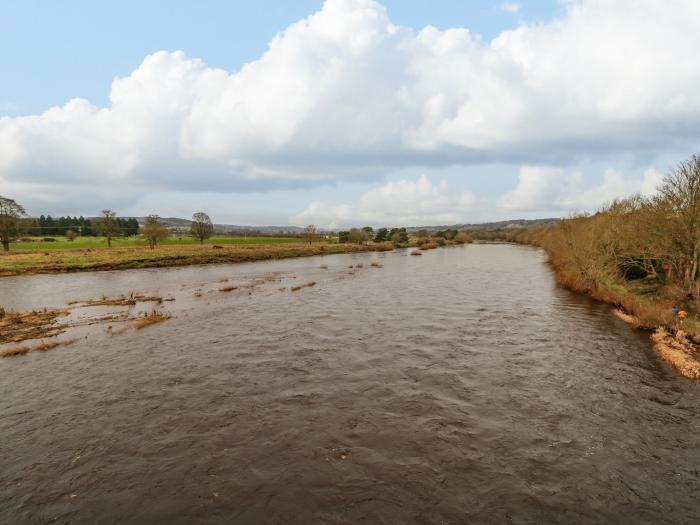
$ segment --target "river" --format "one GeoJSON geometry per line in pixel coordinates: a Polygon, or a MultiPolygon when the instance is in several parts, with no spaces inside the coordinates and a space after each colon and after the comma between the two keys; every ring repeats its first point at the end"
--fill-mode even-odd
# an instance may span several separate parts
{"type": "Polygon", "coordinates": [[[416,258],[403,251],[328,256],[247,264],[0,278],[0,305],[21,310],[64,306],[67,301],[134,292],[158,294],[176,299],[163,305],[174,317],[142,330],[111,331],[93,326],[68,346],[0,360],[0,522],[77,523],[581,523],[692,523],[700,519],[700,384],[679,376],[654,354],[647,334],[632,329],[611,314],[610,307],[557,287],[541,250],[510,245],[478,244],[429,251],[416,258]],[[314,280],[317,284],[292,293],[289,287],[314,280]],[[225,281],[239,288],[230,292],[219,291],[225,281]]]}

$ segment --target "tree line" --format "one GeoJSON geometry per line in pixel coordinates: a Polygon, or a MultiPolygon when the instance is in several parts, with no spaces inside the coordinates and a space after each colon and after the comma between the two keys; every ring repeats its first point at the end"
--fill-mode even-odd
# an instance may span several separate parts
{"type": "MultiPolygon", "coordinates": [[[[25,208],[13,199],[0,196],[0,243],[5,253],[9,251],[10,243],[23,235],[42,236],[65,236],[72,241],[77,235],[105,237],[109,248],[116,237],[139,235],[146,239],[152,249],[161,241],[168,237],[170,233],[166,226],[161,223],[157,215],[149,215],[141,226],[135,218],[120,218],[113,210],[103,210],[99,217],[90,219],[66,216],[57,218],[42,215],[37,219],[28,217],[25,208]]],[[[211,238],[214,232],[213,224],[209,216],[203,212],[193,214],[189,233],[202,244],[207,239],[211,238]]]]}
{"type": "Polygon", "coordinates": [[[369,226],[361,228],[355,228],[345,231],[338,231],[338,241],[341,243],[361,243],[369,241],[380,242],[385,242],[390,241],[397,245],[402,245],[408,243],[409,237],[406,228],[380,228],[376,230],[369,226]]]}
{"type": "MultiPolygon", "coordinates": [[[[95,236],[99,235],[95,222],[96,219],[89,219],[82,216],[78,217],[63,216],[54,218],[50,215],[46,216],[42,215],[37,219],[25,219],[25,234],[32,236],[70,236],[70,232],[83,236],[95,236]]],[[[132,217],[125,218],[115,217],[115,220],[120,231],[123,236],[136,236],[139,232],[139,224],[137,219],[132,217]]]]}

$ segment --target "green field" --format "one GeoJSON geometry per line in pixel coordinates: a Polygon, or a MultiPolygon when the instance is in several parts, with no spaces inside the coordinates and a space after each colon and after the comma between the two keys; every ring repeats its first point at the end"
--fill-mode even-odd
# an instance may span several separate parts
{"type": "Polygon", "coordinates": [[[56,273],[80,271],[113,270],[178,266],[201,264],[226,264],[329,254],[371,251],[388,251],[394,248],[393,243],[344,244],[322,241],[306,243],[299,239],[277,238],[228,238],[215,238],[209,243],[201,245],[190,240],[177,244],[178,238],[172,239],[170,243],[151,249],[139,240],[120,239],[122,246],[114,246],[110,249],[96,239],[88,239],[96,242],[91,245],[77,241],[71,242],[64,240],[53,243],[27,243],[35,248],[21,250],[13,248],[8,254],[0,254],[0,277],[36,273],[56,273]],[[43,244],[52,245],[47,249],[36,249],[43,244]]]}
{"type": "MultiPolygon", "coordinates": [[[[33,237],[31,242],[24,242],[20,241],[11,243],[11,251],[39,250],[46,251],[50,250],[95,249],[107,247],[107,240],[102,237],[78,237],[71,242],[65,237],[57,236],[55,242],[45,242],[42,237],[33,237]]],[[[225,245],[229,244],[246,245],[269,244],[287,244],[304,242],[300,239],[288,237],[216,236],[205,241],[205,245],[225,245]]],[[[113,238],[111,247],[120,248],[148,246],[148,242],[144,239],[136,237],[125,237],[113,238]]],[[[171,236],[160,244],[165,245],[186,245],[199,244],[198,241],[188,236],[171,236]]]]}

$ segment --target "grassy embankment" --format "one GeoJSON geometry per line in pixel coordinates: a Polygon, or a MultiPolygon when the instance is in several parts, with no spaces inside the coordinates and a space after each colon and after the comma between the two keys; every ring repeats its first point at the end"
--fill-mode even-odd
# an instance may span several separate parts
{"type": "Polygon", "coordinates": [[[108,248],[103,238],[82,238],[72,242],[57,237],[57,242],[16,243],[12,245],[12,251],[6,255],[0,255],[0,276],[8,276],[26,274],[127,269],[242,262],[341,253],[390,250],[394,246],[390,243],[344,244],[321,242],[305,243],[299,239],[262,237],[257,238],[229,237],[211,238],[207,244],[201,245],[188,238],[172,238],[152,250],[139,239],[115,239],[112,248],[108,248]]]}

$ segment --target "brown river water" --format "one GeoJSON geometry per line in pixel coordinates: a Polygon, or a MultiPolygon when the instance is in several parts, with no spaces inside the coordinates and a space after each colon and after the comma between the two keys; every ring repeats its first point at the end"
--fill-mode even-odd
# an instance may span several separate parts
{"type": "Polygon", "coordinates": [[[174,297],[162,306],[173,318],[141,330],[128,329],[113,335],[100,325],[79,332],[79,340],[64,347],[0,360],[0,523],[493,523],[697,523],[700,519],[700,383],[682,378],[654,355],[647,334],[632,329],[612,315],[609,307],[557,287],[542,252],[522,246],[478,244],[430,251],[417,258],[401,252],[340,255],[248,264],[0,278],[0,305],[20,310],[64,306],[67,301],[136,292],[174,297]],[[290,286],[312,280],[317,285],[291,293],[290,286]],[[224,278],[240,289],[220,293],[224,278]]]}

